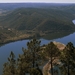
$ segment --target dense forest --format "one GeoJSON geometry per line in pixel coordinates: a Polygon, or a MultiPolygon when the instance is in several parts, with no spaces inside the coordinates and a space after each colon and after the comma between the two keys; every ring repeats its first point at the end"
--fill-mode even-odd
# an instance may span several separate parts
{"type": "MultiPolygon", "coordinates": [[[[40,3],[34,4],[35,3],[27,4],[17,4],[11,3],[8,3],[4,4],[0,4],[1,8],[0,6],[0,40],[1,38],[0,43],[4,43],[14,41],[28,38],[32,38],[36,35],[38,37],[42,37],[47,35],[49,34],[53,35],[51,34],[59,34],[57,33],[61,34],[66,32],[68,32],[68,34],[73,33],[75,30],[75,26],[72,22],[73,19],[74,21],[75,17],[75,7],[74,9],[75,5],[73,4],[38,4],[40,3]],[[5,7],[6,9],[3,8],[5,7]],[[10,8],[11,6],[11,10],[10,8]]],[[[61,37],[63,35],[59,36],[61,37]]]]}
{"type": "Polygon", "coordinates": [[[42,42],[39,40],[34,39],[30,40],[27,44],[27,48],[25,49],[26,48],[22,48],[23,54],[19,54],[19,56],[16,60],[15,55],[11,50],[10,56],[8,58],[8,62],[4,63],[3,74],[1,75],[27,75],[25,74],[32,75],[50,75],[47,73],[50,73],[52,75],[59,75],[59,73],[58,69],[55,69],[55,67],[56,65],[59,69],[61,73],[61,75],[75,75],[75,48],[71,42],[70,42],[61,50],[60,51],[59,47],[52,42],[49,43],[49,44],[41,46],[40,43],[42,42]],[[44,67],[44,65],[42,64],[46,63],[48,62],[48,66],[50,66],[50,68],[49,70],[46,65],[46,68],[42,69],[44,68],[41,68],[41,66],[44,67]]]}

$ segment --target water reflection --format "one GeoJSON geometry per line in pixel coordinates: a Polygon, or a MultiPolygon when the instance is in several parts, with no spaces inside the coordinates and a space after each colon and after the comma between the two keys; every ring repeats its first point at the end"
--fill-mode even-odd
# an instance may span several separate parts
{"type": "MultiPolygon", "coordinates": [[[[8,58],[11,51],[13,51],[17,58],[18,56],[18,54],[22,54],[22,47],[27,48],[27,46],[26,45],[29,40],[23,40],[21,41],[13,42],[0,47],[0,61],[1,59],[0,64],[0,75],[2,75],[3,64],[7,61],[7,57],[8,58]]],[[[64,33],[59,34],[59,33],[54,35],[50,34],[52,35],[48,35],[48,38],[49,38],[49,39],[45,39],[47,38],[45,37],[39,40],[41,40],[41,45],[46,44],[47,44],[51,41],[54,41],[61,42],[65,44],[69,43],[67,42],[72,42],[74,45],[75,47],[75,33],[69,35],[69,33],[67,34],[66,32],[64,33]],[[64,35],[63,39],[62,37],[61,39],[62,36],[60,35],[64,35]],[[48,40],[51,39],[52,39],[52,40],[48,40]],[[53,38],[53,39],[51,38],[54,37],[53,38]],[[67,35],[69,36],[66,36],[67,35]],[[55,37],[56,36],[58,37],[55,37]],[[60,37],[59,38],[59,36],[60,36],[60,37]],[[49,37],[52,37],[50,38],[49,37]],[[57,38],[59,39],[56,39],[57,38]]]]}

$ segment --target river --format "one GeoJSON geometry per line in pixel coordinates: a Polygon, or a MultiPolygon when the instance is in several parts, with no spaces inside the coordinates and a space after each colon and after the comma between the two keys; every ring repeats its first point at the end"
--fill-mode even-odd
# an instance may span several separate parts
{"type": "MultiPolygon", "coordinates": [[[[27,40],[25,40],[13,42],[6,44],[0,47],[0,75],[2,75],[3,65],[6,61],[7,63],[7,58],[8,58],[11,51],[13,51],[17,58],[18,56],[18,54],[22,54],[22,47],[27,48],[26,44],[27,44],[28,41],[31,41],[29,39],[27,40]]],[[[40,41],[41,39],[41,45],[46,44],[47,44],[52,41],[55,41],[60,42],[66,44],[69,42],[72,42],[74,45],[75,47],[75,33],[71,34],[67,36],[65,36],[61,38],[50,40],[45,39],[41,38],[40,41]]]]}
{"type": "Polygon", "coordinates": [[[75,24],[75,20],[72,20],[73,24],[75,24]]]}

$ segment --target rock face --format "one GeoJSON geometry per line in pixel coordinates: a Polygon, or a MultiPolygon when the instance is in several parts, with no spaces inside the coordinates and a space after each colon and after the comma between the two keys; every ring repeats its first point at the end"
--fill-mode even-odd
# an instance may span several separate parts
{"type": "Polygon", "coordinates": [[[64,49],[66,45],[59,42],[54,42],[56,41],[52,42],[57,46],[59,50],[63,50],[64,49]]]}
{"type": "MultiPolygon", "coordinates": [[[[49,61],[46,63],[46,65],[43,67],[43,75],[51,75],[50,70],[51,70],[51,62],[49,61]]],[[[56,59],[53,61],[53,65],[56,64],[58,65],[58,64],[61,64],[61,62],[59,62],[59,59],[56,59]]],[[[58,69],[57,71],[59,75],[58,69]]],[[[54,75],[57,75],[54,73],[54,75]]],[[[54,67],[54,66],[53,66],[54,67]]]]}
{"type": "Polygon", "coordinates": [[[49,72],[51,68],[51,64],[50,61],[47,63],[46,64],[43,68],[43,75],[51,75],[49,72]]]}

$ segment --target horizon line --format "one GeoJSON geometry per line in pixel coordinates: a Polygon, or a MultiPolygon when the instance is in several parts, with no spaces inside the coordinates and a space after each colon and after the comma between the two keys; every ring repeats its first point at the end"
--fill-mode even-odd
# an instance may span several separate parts
{"type": "Polygon", "coordinates": [[[75,4],[74,2],[65,2],[67,3],[63,2],[0,2],[1,3],[46,3],[51,4],[49,3],[60,4],[75,4]]]}

